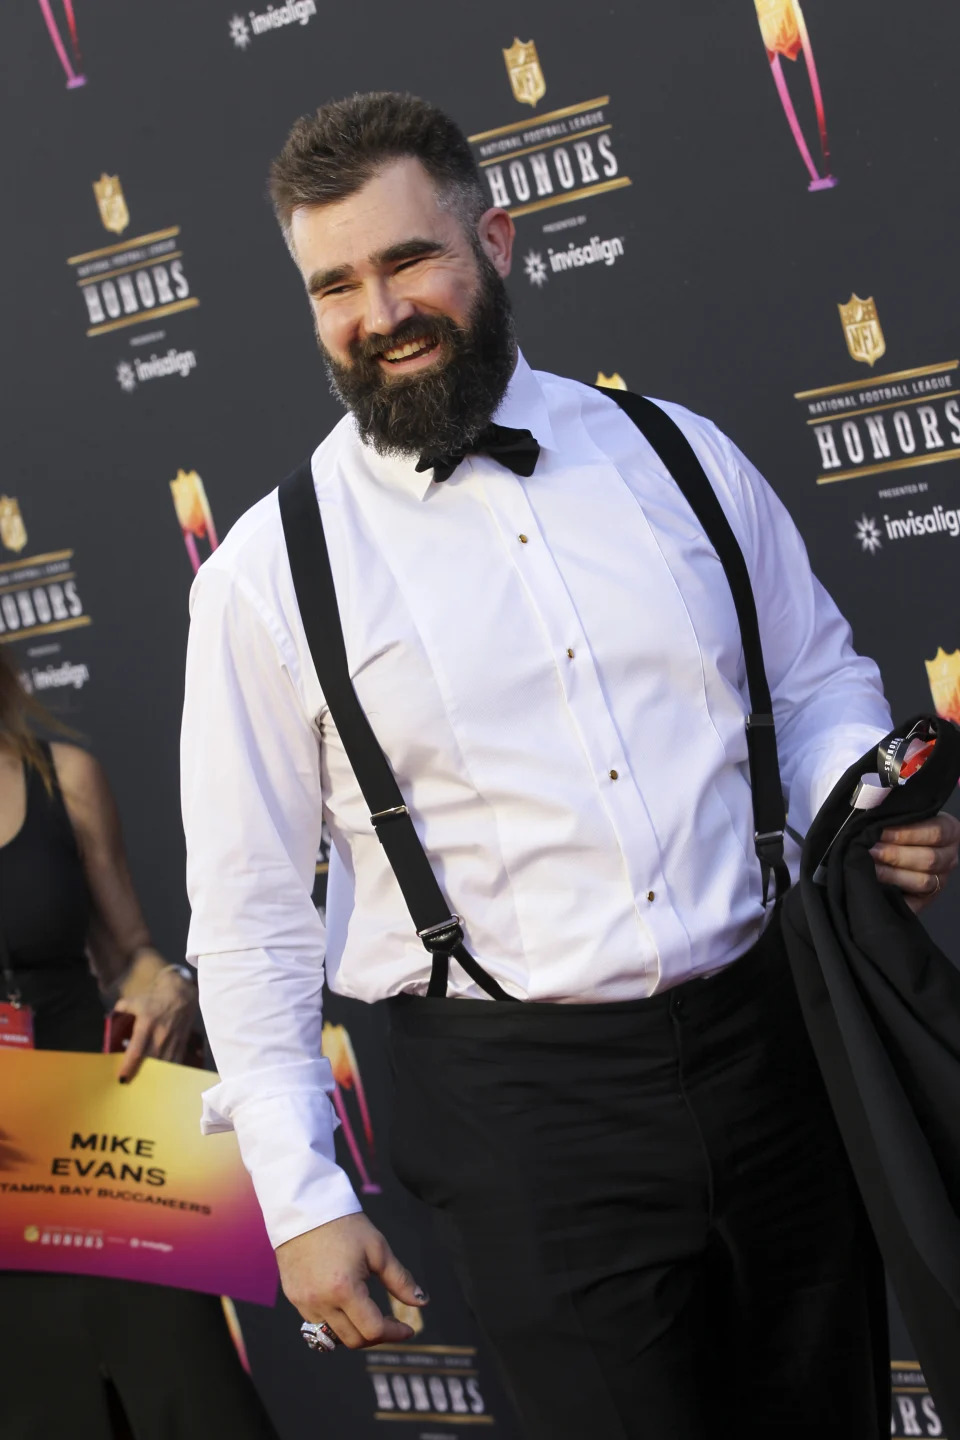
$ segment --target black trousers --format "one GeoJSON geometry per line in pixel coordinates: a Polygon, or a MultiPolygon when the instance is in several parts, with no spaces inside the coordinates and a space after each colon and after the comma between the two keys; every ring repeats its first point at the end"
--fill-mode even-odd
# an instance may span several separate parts
{"type": "MultiPolygon", "coordinates": [[[[3,1271],[0,1275],[0,1437],[4,1440],[208,1440],[219,1435],[234,1440],[279,1440],[251,1379],[236,1354],[218,1296],[101,1276],[3,1271]]],[[[82,960],[67,965],[16,973],[25,1000],[35,1008],[38,1048],[97,1051],[103,1042],[104,1007],[95,981],[82,960]]]]}
{"type": "Polygon", "coordinates": [[[803,1026],[775,920],[754,950],[716,977],[694,980],[646,1001],[600,1005],[516,1004],[402,997],[389,1002],[396,1101],[392,1140],[394,1166],[403,1184],[436,1210],[469,1304],[497,1354],[528,1440],[715,1440],[716,1435],[871,1440],[889,1436],[889,1361],[882,1271],[803,1026]]]}
{"type": "Polygon", "coordinates": [[[51,1273],[0,1273],[0,1435],[5,1440],[213,1440],[279,1440],[251,1379],[240,1363],[217,1296],[112,1278],[51,1273]]]}

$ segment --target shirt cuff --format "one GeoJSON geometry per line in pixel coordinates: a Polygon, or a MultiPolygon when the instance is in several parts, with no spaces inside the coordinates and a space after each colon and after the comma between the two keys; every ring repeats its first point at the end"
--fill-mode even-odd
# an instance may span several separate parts
{"type": "Polygon", "coordinates": [[[802,767],[809,778],[806,783],[795,781],[791,789],[790,824],[805,836],[817,814],[846,770],[866,752],[879,745],[889,730],[889,725],[883,728],[866,725],[847,726],[831,735],[829,743],[818,748],[802,767]]]}
{"type": "MultiPolygon", "coordinates": [[[[363,1209],[346,1174],[336,1163],[333,1136],[337,1123],[326,1085],[282,1090],[276,1074],[255,1097],[240,1098],[236,1082],[223,1082],[204,1093],[201,1127],[206,1134],[235,1129],[244,1164],[251,1176],[273,1248],[318,1226],[363,1209]]],[[[318,1072],[330,1070],[324,1060],[315,1065],[318,1072]]]]}

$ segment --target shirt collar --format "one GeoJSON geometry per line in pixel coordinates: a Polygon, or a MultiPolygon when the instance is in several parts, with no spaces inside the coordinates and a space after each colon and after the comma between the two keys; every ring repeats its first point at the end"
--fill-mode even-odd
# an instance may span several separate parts
{"type": "Polygon", "coordinates": [[[522,353],[518,351],[517,363],[504,397],[493,417],[494,423],[512,428],[530,430],[542,448],[554,449],[555,441],[546,400],[538,378],[525,359],[522,353]]]}
{"type": "MultiPolygon", "coordinates": [[[[542,448],[554,448],[555,441],[546,400],[538,378],[519,350],[517,362],[505,395],[493,417],[494,423],[512,428],[530,430],[542,448]]],[[[390,479],[421,499],[425,498],[433,487],[433,472],[429,470],[418,472],[416,468],[417,458],[405,457],[378,461],[378,468],[385,464],[390,479]]]]}

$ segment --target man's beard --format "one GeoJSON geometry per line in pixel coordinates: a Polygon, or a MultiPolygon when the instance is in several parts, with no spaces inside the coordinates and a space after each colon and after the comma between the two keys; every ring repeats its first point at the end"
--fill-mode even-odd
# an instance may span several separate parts
{"type": "Polygon", "coordinates": [[[443,315],[417,315],[403,321],[390,336],[372,335],[350,347],[352,364],[340,364],[320,345],[333,393],[354,415],[362,440],[382,455],[420,453],[465,454],[494,414],[504,396],[515,365],[516,349],[512,312],[505,285],[484,254],[478,258],[481,273],[478,292],[465,328],[443,315]],[[423,338],[443,346],[442,359],[422,372],[394,380],[384,374],[379,356],[399,345],[423,338]]]}

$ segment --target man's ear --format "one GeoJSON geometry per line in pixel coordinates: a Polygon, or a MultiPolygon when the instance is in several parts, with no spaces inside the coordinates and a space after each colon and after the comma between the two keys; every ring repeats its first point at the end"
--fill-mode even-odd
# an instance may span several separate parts
{"type": "Polygon", "coordinates": [[[486,211],[479,220],[477,230],[482,248],[501,278],[506,278],[510,274],[515,233],[514,224],[508,212],[501,208],[495,207],[486,211]]]}

